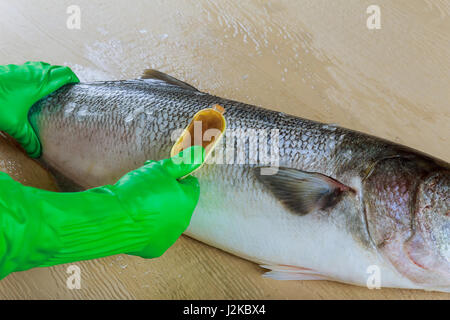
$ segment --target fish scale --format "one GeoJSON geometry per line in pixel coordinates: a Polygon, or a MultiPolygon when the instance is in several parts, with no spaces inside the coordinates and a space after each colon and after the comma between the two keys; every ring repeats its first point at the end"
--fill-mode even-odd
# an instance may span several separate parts
{"type": "MultiPolygon", "coordinates": [[[[380,213],[389,210],[388,195],[366,183],[388,166],[403,171],[402,165],[408,161],[393,162],[388,159],[413,159],[408,169],[418,175],[400,176],[400,179],[416,179],[410,185],[421,185],[421,173],[434,172],[448,176],[448,164],[399,145],[374,137],[332,125],[328,125],[213,96],[199,91],[173,78],[160,75],[155,79],[85,83],[67,85],[34,105],[30,111],[29,118],[41,141],[43,153],[40,161],[54,172],[64,191],[77,190],[113,183],[128,171],[138,168],[148,159],[158,160],[168,157],[177,136],[173,136],[173,129],[184,129],[197,111],[220,103],[226,110],[227,131],[220,147],[227,151],[227,144],[236,144],[229,133],[233,133],[245,143],[232,152],[232,160],[241,159],[240,163],[207,164],[196,173],[201,187],[200,199],[186,234],[199,240],[272,269],[266,276],[276,279],[329,279],[362,285],[366,284],[368,267],[375,265],[381,270],[383,286],[410,288],[423,288],[447,291],[450,284],[448,263],[435,272],[424,272],[428,283],[420,282],[416,271],[409,273],[409,261],[392,259],[391,254],[378,246],[387,239],[373,239],[369,231],[385,227],[372,225],[378,222],[385,223],[385,219],[378,218],[380,213]],[[279,172],[271,177],[258,176],[257,170],[268,163],[250,163],[249,151],[263,152],[261,145],[251,148],[245,136],[252,130],[269,130],[278,129],[279,172]],[[383,203],[387,208],[378,209],[383,203]]],[[[444,254],[438,247],[446,247],[441,243],[436,247],[428,248],[427,255],[440,258],[444,254]]],[[[445,221],[436,226],[441,235],[440,240],[448,242],[448,227],[442,225],[445,221]]],[[[387,231],[381,234],[404,242],[409,240],[393,236],[396,230],[386,225],[387,231]]],[[[398,206],[399,213],[406,215],[412,214],[406,209],[398,206]]],[[[277,141],[269,135],[267,149],[277,141]]],[[[383,180],[376,186],[383,189],[383,180]]],[[[441,192],[440,196],[445,198],[449,195],[441,192]]]]}

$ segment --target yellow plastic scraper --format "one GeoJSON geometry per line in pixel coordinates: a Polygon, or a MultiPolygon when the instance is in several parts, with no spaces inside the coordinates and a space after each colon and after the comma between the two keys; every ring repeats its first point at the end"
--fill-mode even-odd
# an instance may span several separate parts
{"type": "Polygon", "coordinates": [[[223,115],[225,113],[225,109],[217,104],[209,108],[203,109],[196,113],[189,124],[184,130],[173,146],[170,155],[172,157],[176,155],[180,152],[194,145],[201,145],[205,150],[205,161],[219,142],[225,132],[226,126],[226,121],[223,115]]]}

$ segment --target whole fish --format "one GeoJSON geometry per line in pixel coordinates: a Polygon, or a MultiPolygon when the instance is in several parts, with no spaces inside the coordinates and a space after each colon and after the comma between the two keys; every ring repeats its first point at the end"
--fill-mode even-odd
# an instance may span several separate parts
{"type": "Polygon", "coordinates": [[[201,187],[201,196],[186,234],[201,241],[257,263],[270,270],[264,275],[273,279],[312,280],[326,279],[361,285],[450,291],[450,165],[408,148],[371,136],[332,125],[324,124],[209,95],[179,80],[154,70],[147,70],[142,78],[137,80],[98,82],[67,85],[35,104],[30,111],[29,118],[42,143],[43,149],[41,160],[57,177],[64,190],[82,189],[113,183],[128,171],[140,167],[146,160],[167,158],[174,141],[174,129],[184,129],[197,111],[218,104],[226,108],[227,132],[221,146],[232,151],[223,156],[229,159],[220,163],[217,149],[215,162],[207,164],[196,173],[201,187]],[[276,163],[264,161],[263,153],[277,158],[276,163]]]}

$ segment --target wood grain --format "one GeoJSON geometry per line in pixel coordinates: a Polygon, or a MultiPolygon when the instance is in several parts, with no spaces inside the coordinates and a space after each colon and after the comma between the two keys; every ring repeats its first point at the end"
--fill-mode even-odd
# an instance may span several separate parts
{"type": "MultiPolygon", "coordinates": [[[[77,1],[82,11],[81,30],[69,30],[66,26],[66,9],[73,2],[50,0],[37,2],[0,0],[1,24],[0,64],[22,63],[28,60],[40,60],[71,66],[82,80],[124,79],[137,77],[145,68],[151,67],[166,72],[213,94],[324,122],[334,123],[396,141],[449,161],[450,111],[450,5],[448,1],[380,0],[382,29],[369,31],[366,26],[366,9],[373,1],[357,0],[207,1],[133,1],[77,1]]],[[[260,277],[264,271],[254,264],[183,236],[161,258],[150,260],[124,255],[76,263],[82,270],[82,290],[70,290],[66,287],[67,265],[15,273],[0,282],[0,298],[7,299],[304,299],[450,299],[450,294],[410,290],[385,289],[375,290],[326,281],[276,281],[260,277]]],[[[8,142],[0,140],[0,169],[27,184],[53,190],[54,185],[47,173],[8,142]]]]}

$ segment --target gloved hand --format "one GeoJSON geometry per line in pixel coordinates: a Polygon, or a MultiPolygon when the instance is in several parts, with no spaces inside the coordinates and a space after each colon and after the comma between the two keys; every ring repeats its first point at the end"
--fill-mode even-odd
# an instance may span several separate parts
{"type": "Polygon", "coordinates": [[[79,82],[77,76],[72,72],[70,68],[61,66],[52,66],[43,62],[28,62],[22,65],[10,65],[0,66],[0,129],[6,132],[18,141],[32,158],[39,157],[41,150],[40,141],[28,121],[28,111],[34,103],[66,84],[71,83],[79,82]]]}
{"type": "Polygon", "coordinates": [[[122,253],[126,253],[147,258],[157,257],[170,247],[187,227],[199,197],[199,187],[197,179],[191,176],[181,179],[200,166],[204,159],[204,149],[198,145],[186,150],[173,158],[159,161],[149,161],[142,167],[126,174],[115,184],[73,193],[59,193],[23,186],[4,173],[0,173],[0,279],[12,272],[82,260],[87,260],[122,253]]]}

